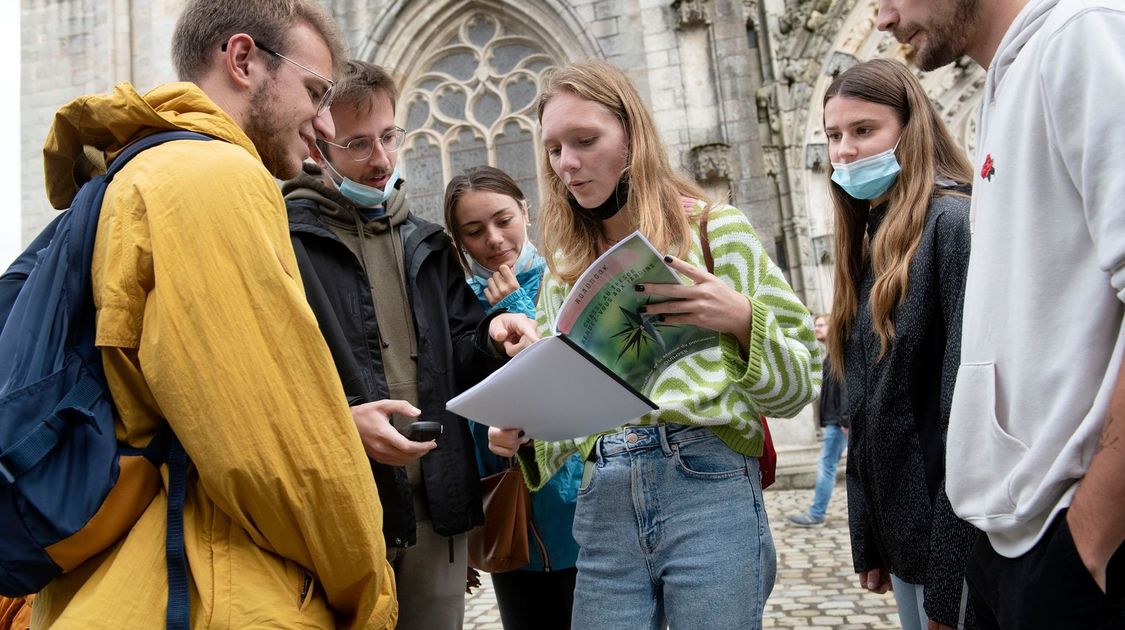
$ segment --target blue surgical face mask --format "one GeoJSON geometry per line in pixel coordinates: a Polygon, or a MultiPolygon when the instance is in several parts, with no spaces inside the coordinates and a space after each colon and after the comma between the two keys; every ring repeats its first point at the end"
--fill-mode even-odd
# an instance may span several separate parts
{"type": "MultiPolygon", "coordinates": [[[[524,242],[519,256],[512,266],[512,270],[514,274],[518,275],[533,268],[539,258],[539,254],[537,249],[529,239],[524,242]]],[[[496,271],[486,268],[466,253],[466,256],[469,258],[471,271],[473,275],[483,278],[486,282],[496,271]]]]}
{"type": "Polygon", "coordinates": [[[356,182],[342,175],[333,167],[331,163],[325,160],[327,165],[335,175],[342,180],[336,185],[340,193],[353,202],[362,207],[373,208],[384,204],[393,192],[395,185],[400,178],[400,173],[396,165],[383,190],[356,182]]]}
{"type": "Polygon", "coordinates": [[[895,155],[896,146],[875,155],[848,163],[831,163],[834,170],[831,180],[843,188],[846,193],[856,199],[869,200],[875,199],[885,194],[896,181],[901,169],[895,155]]]}

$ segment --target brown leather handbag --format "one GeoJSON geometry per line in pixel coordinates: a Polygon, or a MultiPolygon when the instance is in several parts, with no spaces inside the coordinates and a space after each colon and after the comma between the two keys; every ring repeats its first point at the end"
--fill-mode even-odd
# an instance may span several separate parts
{"type": "Polygon", "coordinates": [[[508,469],[481,479],[485,524],[469,532],[468,542],[469,565],[479,570],[494,573],[511,571],[522,567],[529,562],[528,520],[530,516],[530,495],[519,466],[512,460],[508,469]]]}
{"type": "Polygon", "coordinates": [[[28,630],[30,626],[31,608],[34,595],[12,598],[0,596],[0,630],[28,630]]]}

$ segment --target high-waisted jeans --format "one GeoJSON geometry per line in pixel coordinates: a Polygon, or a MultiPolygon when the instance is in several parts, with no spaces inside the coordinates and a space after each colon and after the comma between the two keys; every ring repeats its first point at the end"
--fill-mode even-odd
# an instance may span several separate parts
{"type": "Polygon", "coordinates": [[[648,628],[660,630],[666,622],[679,629],[704,628],[709,630],[761,628],[764,603],[772,589],[776,572],[776,554],[763,502],[758,461],[731,450],[707,428],[674,425],[631,427],[598,440],[595,461],[588,462],[576,509],[574,535],[580,547],[572,624],[574,628],[633,629],[648,628]]]}

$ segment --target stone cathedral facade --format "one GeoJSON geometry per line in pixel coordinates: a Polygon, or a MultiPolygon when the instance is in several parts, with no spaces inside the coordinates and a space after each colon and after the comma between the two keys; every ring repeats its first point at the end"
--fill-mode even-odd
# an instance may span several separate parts
{"type": "MultiPolygon", "coordinates": [[[[541,167],[533,102],[542,73],[552,66],[597,57],[624,68],[650,106],[674,164],[697,179],[714,199],[728,199],[748,215],[796,291],[814,313],[827,310],[832,297],[833,225],[826,189],[827,144],[821,129],[821,95],[835,74],[861,60],[877,57],[904,58],[898,43],[875,29],[876,0],[323,0],[344,30],[354,56],[391,68],[402,92],[396,119],[409,132],[399,160],[417,213],[440,224],[444,182],[466,167],[486,163],[505,169],[518,180],[534,206],[541,167]]],[[[21,137],[23,240],[27,243],[54,215],[43,193],[41,147],[56,108],[77,95],[108,90],[117,82],[130,81],[141,91],[175,79],[169,55],[171,34],[183,0],[21,0],[22,56],[21,137]]],[[[968,151],[972,150],[983,72],[966,59],[921,77],[944,119],[968,151]]],[[[800,421],[774,423],[784,469],[812,474],[818,449],[810,410],[800,421]]]]}

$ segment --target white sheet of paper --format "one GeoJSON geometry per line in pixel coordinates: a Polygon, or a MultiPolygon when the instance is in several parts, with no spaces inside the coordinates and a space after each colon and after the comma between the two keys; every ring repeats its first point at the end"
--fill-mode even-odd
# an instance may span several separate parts
{"type": "Polygon", "coordinates": [[[528,437],[551,441],[588,436],[614,428],[655,410],[648,400],[638,396],[581,355],[560,337],[547,337],[534,343],[480,383],[446,403],[448,410],[476,422],[490,426],[524,429],[528,437]]]}

